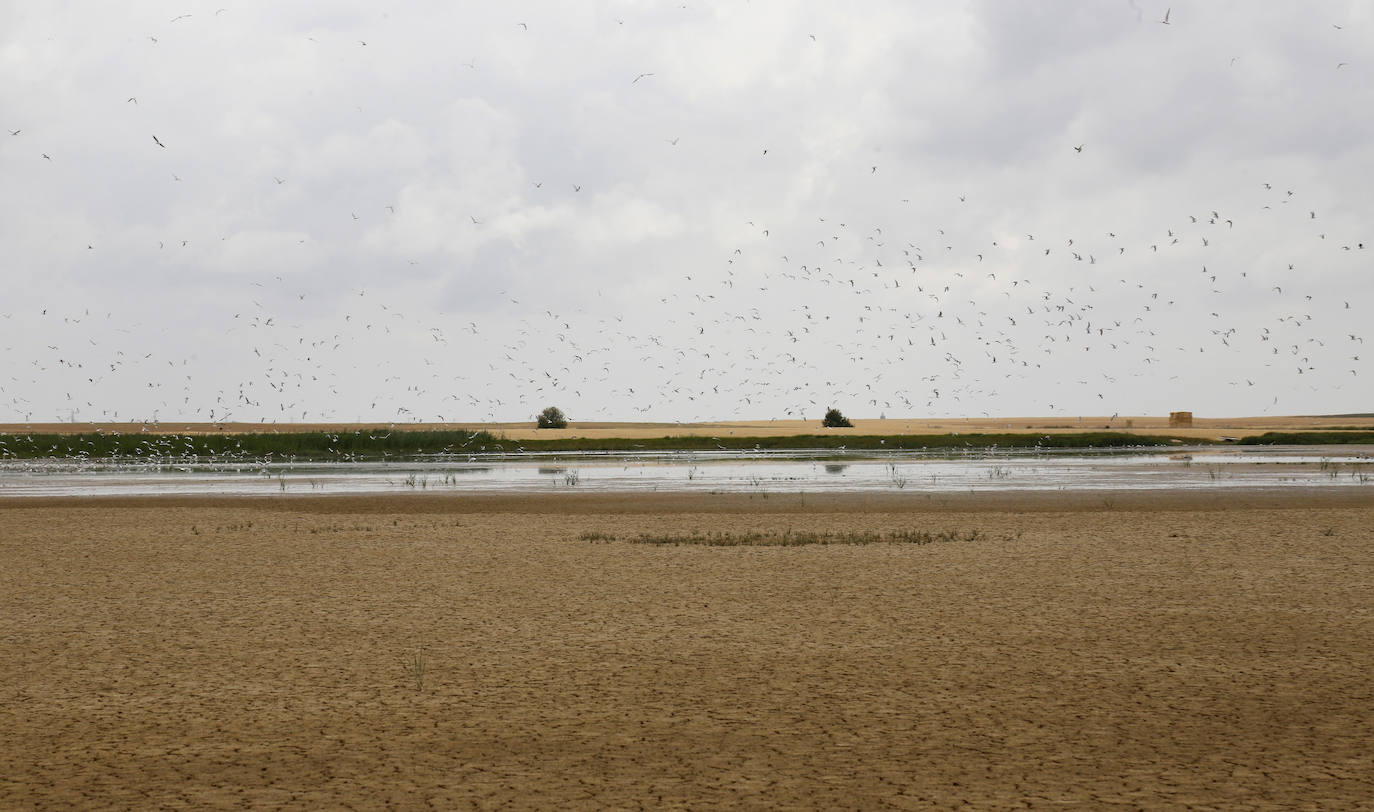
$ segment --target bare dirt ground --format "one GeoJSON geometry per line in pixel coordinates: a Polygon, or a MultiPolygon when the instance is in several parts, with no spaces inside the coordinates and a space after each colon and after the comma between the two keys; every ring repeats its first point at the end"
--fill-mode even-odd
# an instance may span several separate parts
{"type": "Polygon", "coordinates": [[[273,499],[5,500],[0,513],[0,808],[604,808],[716,806],[861,809],[985,806],[1356,808],[1374,797],[1374,497],[1362,489],[1331,492],[924,497],[918,494],[837,497],[589,494],[521,496],[287,497],[273,499]],[[981,539],[919,546],[661,547],[629,543],[640,532],[784,530],[980,530],[981,539]],[[585,541],[583,533],[614,534],[615,541],[585,541]]]}
{"type": "Polygon", "coordinates": [[[642,439],[669,436],[787,436],[818,433],[864,435],[971,433],[1067,433],[1109,430],[1130,433],[1161,433],[1209,439],[1282,430],[1302,430],[1332,427],[1355,427],[1374,429],[1374,415],[1352,416],[1273,416],[1218,418],[1196,417],[1192,428],[1169,428],[1168,416],[997,417],[925,419],[853,419],[854,428],[824,429],[818,420],[735,421],[696,423],[571,422],[565,430],[536,430],[533,420],[516,423],[194,423],[169,421],[160,423],[42,423],[0,424],[0,433],[72,433],[96,431],[202,433],[288,432],[292,431],[483,430],[517,440],[569,437],[642,439]]]}

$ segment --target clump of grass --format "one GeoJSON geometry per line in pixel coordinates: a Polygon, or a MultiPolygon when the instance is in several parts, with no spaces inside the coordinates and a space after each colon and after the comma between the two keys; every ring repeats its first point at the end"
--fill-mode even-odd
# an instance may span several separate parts
{"type": "Polygon", "coordinates": [[[414,681],[417,692],[423,691],[423,680],[426,669],[426,663],[423,654],[417,653],[408,658],[402,660],[402,664],[406,675],[414,681]]]}
{"type": "MultiPolygon", "coordinates": [[[[693,532],[672,534],[643,534],[627,539],[628,543],[654,545],[689,545],[722,547],[757,546],[858,545],[881,544],[906,544],[925,545],[941,542],[967,542],[989,539],[988,535],[976,528],[966,531],[950,530],[934,532],[921,530],[901,530],[882,533],[862,531],[835,532],[785,531],[716,532],[712,533],[693,532]]],[[[1015,536],[1004,535],[999,538],[1004,541],[1014,540],[1015,536]]]]}
{"type": "Polygon", "coordinates": [[[592,542],[612,542],[616,540],[616,535],[595,531],[588,531],[579,535],[577,539],[592,542]]]}

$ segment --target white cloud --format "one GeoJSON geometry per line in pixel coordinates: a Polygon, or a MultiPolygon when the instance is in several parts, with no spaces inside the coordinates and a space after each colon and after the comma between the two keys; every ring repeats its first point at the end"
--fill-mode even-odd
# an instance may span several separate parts
{"type": "Polygon", "coordinates": [[[1367,411],[1361,306],[1371,240],[1373,16],[1362,4],[1173,6],[1168,27],[1153,4],[870,3],[856,10],[818,3],[530,3],[519,6],[433,3],[391,9],[345,4],[187,9],[188,19],[140,2],[111,11],[55,3],[0,11],[0,177],[0,236],[8,256],[0,303],[5,328],[0,419],[109,413],[196,417],[231,404],[236,417],[523,418],[552,399],[580,418],[705,419],[811,414],[832,403],[855,415],[1150,411],[1192,407],[1200,413],[1367,411]]]}

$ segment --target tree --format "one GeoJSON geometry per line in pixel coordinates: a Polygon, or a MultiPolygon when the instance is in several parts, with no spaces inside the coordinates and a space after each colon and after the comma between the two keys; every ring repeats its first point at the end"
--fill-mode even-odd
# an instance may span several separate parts
{"type": "Polygon", "coordinates": [[[537,427],[541,429],[550,428],[567,428],[568,420],[562,411],[556,407],[551,406],[543,410],[537,417],[537,427]]]}
{"type": "Polygon", "coordinates": [[[842,413],[837,409],[830,407],[825,414],[823,421],[823,427],[852,427],[853,425],[851,421],[844,417],[842,413]]]}

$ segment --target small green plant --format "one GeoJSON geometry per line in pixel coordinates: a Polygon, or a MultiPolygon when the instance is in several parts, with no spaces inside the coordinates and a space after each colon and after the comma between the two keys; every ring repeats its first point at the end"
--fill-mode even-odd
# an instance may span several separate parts
{"type": "Polygon", "coordinates": [[[417,692],[423,691],[423,680],[426,669],[426,663],[423,654],[417,653],[408,658],[403,660],[402,664],[406,675],[414,681],[417,692]]]}
{"type": "Polygon", "coordinates": [[[537,428],[544,429],[559,429],[567,427],[568,421],[564,413],[557,407],[550,406],[541,411],[537,417],[537,428]]]}
{"type": "Polygon", "coordinates": [[[823,427],[831,428],[838,427],[853,427],[852,422],[848,419],[836,408],[829,408],[825,414],[822,423],[823,427]]]}

